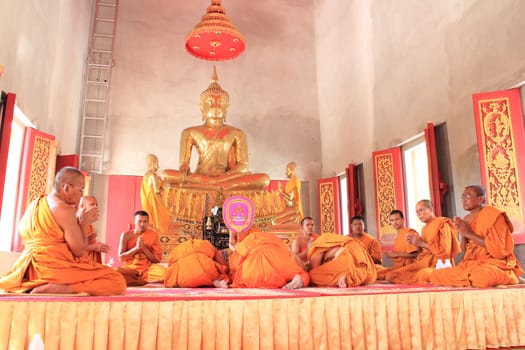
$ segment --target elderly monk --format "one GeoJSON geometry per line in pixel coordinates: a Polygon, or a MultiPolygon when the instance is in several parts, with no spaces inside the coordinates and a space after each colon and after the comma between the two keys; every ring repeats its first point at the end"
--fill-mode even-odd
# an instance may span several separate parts
{"type": "Polygon", "coordinates": [[[191,288],[213,286],[219,288],[228,288],[228,266],[221,254],[209,241],[198,239],[190,239],[178,245],[172,249],[169,255],[169,260],[164,283],[165,287],[180,287],[191,288]]]}
{"type": "Polygon", "coordinates": [[[124,262],[123,268],[137,271],[144,280],[148,282],[160,282],[164,280],[165,272],[166,268],[159,264],[162,258],[162,252],[158,232],[148,229],[149,221],[149,216],[147,212],[140,210],[134,213],[134,229],[122,233],[120,238],[119,251],[119,259],[124,262]]]}
{"type": "Polygon", "coordinates": [[[349,236],[360,241],[366,249],[372,258],[375,264],[381,265],[382,261],[382,255],[381,246],[380,242],[368,233],[364,232],[365,226],[364,218],[360,215],[356,215],[351,218],[350,225],[350,232],[349,236]]]}
{"type": "Polygon", "coordinates": [[[149,154],[146,157],[146,161],[148,170],[145,173],[142,180],[140,193],[142,209],[149,214],[149,222],[158,230],[162,233],[167,233],[170,221],[170,211],[164,204],[161,197],[161,193],[163,189],[161,177],[157,173],[159,166],[157,155],[149,154]]]}
{"type": "Polygon", "coordinates": [[[308,251],[308,259],[310,259],[311,266],[310,275],[312,283],[317,286],[336,287],[344,288],[370,284],[375,282],[376,278],[376,267],[372,258],[360,241],[351,237],[328,233],[325,233],[315,240],[308,251]]]}
{"type": "Polygon", "coordinates": [[[88,227],[99,217],[99,211],[97,207],[77,211],[77,207],[84,190],[85,181],[83,175],[77,168],[65,167],[58,172],[55,178],[52,192],[46,196],[41,196],[29,204],[19,224],[19,232],[22,238],[25,248],[22,254],[8,274],[0,278],[0,288],[9,292],[53,293],[58,294],[81,293],[87,293],[91,295],[107,295],[122,294],[126,287],[125,279],[117,272],[99,263],[94,262],[87,254],[88,240],[86,233],[88,227]]]}
{"type": "Polygon", "coordinates": [[[399,268],[391,271],[386,274],[386,280],[394,283],[405,284],[424,284],[430,282],[430,275],[439,261],[445,265],[454,263],[453,258],[459,253],[460,249],[456,229],[450,219],[445,217],[436,217],[434,213],[432,202],[429,200],[421,200],[416,205],[416,213],[418,217],[425,225],[422,229],[421,236],[414,233],[407,235],[407,242],[422,249],[414,262],[399,268]]]}
{"type": "Polygon", "coordinates": [[[456,217],[454,222],[461,237],[462,250],[465,252],[463,260],[455,267],[445,268],[434,271],[431,275],[431,282],[435,284],[464,287],[492,287],[498,285],[509,285],[519,283],[519,276],[524,273],[519,262],[513,252],[514,248],[514,243],[512,235],[513,227],[509,219],[505,213],[494,207],[485,205],[485,190],[480,185],[470,185],[465,188],[462,197],[463,209],[469,212],[463,219],[456,217]]]}
{"type": "Polygon", "coordinates": [[[392,259],[393,262],[392,267],[386,268],[378,271],[378,280],[384,280],[386,273],[392,270],[397,269],[406,265],[413,263],[419,252],[419,248],[407,242],[407,235],[419,235],[416,231],[410,228],[405,227],[404,220],[404,215],[402,211],[396,209],[391,211],[389,217],[390,224],[397,232],[392,251],[386,251],[384,255],[392,259]]]}
{"type": "Polygon", "coordinates": [[[294,289],[309,285],[309,276],[297,262],[294,255],[289,249],[282,239],[271,233],[265,232],[261,232],[256,229],[251,229],[248,234],[242,235],[240,241],[235,244],[233,253],[229,258],[229,264],[231,273],[232,287],[247,288],[277,288],[294,289]]]}
{"type": "Polygon", "coordinates": [[[203,190],[224,190],[263,189],[269,182],[269,177],[265,174],[248,173],[248,153],[246,135],[242,130],[225,124],[229,99],[228,93],[219,86],[216,72],[214,67],[212,82],[206,91],[202,92],[200,98],[200,107],[204,123],[205,124],[187,128],[182,132],[180,147],[180,166],[178,171],[169,169],[165,170],[162,177],[165,183],[203,190]],[[190,173],[190,158],[194,146],[199,156],[197,167],[194,173],[190,173]]]}
{"type": "MultiPolygon", "coordinates": [[[[105,253],[110,250],[110,246],[97,240],[97,235],[95,231],[94,227],[91,223],[87,229],[85,233],[87,235],[88,241],[87,253],[95,262],[102,263],[101,253],[105,253]]],[[[94,207],[98,207],[98,202],[95,196],[89,195],[81,197],[78,208],[79,214],[83,211],[94,207]]]]}

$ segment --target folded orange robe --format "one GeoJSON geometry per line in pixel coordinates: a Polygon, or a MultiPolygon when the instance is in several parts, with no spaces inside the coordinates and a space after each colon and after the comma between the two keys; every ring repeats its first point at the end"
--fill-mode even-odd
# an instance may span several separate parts
{"type": "Polygon", "coordinates": [[[216,249],[208,240],[191,239],[180,244],[172,249],[169,256],[169,263],[164,281],[165,287],[182,287],[191,288],[207,286],[213,286],[213,281],[219,279],[228,281],[227,270],[227,266],[220,264],[214,260],[216,249]]]}
{"type": "Polygon", "coordinates": [[[363,244],[367,251],[373,259],[374,263],[377,264],[381,264],[382,262],[382,252],[380,242],[368,233],[364,232],[358,240],[363,244]]]}
{"type": "MultiPolygon", "coordinates": [[[[138,271],[143,279],[149,282],[154,282],[163,281],[166,273],[166,268],[160,264],[152,263],[144,253],[140,252],[128,258],[124,263],[124,268],[132,269],[138,271]]],[[[162,258],[162,252],[158,233],[148,229],[141,234],[136,236],[128,241],[127,244],[126,250],[129,250],[136,246],[136,244],[138,237],[142,236],[144,244],[151,250],[156,258],[160,261],[162,258]]]]}
{"type": "Polygon", "coordinates": [[[463,260],[455,267],[439,269],[431,273],[431,282],[435,284],[454,286],[492,287],[498,285],[519,284],[519,276],[524,273],[519,262],[514,255],[513,226],[505,213],[494,207],[485,206],[470,223],[470,229],[477,235],[482,237],[485,241],[486,249],[472,240],[468,242],[463,260]]]}
{"type": "Polygon", "coordinates": [[[413,263],[407,265],[391,271],[386,274],[385,279],[390,282],[404,284],[422,284],[430,282],[430,276],[436,265],[438,259],[444,260],[449,259],[451,264],[455,263],[453,259],[460,251],[459,243],[457,237],[457,231],[454,225],[450,219],[445,217],[435,217],[423,227],[421,234],[421,239],[428,244],[428,248],[423,248],[413,263]]]}
{"type": "Polygon", "coordinates": [[[232,287],[243,288],[280,288],[292,280],[295,275],[300,275],[304,286],[308,285],[310,280],[309,276],[297,262],[294,255],[289,249],[282,239],[271,233],[263,232],[254,232],[252,231],[242,239],[242,241],[235,246],[235,250],[229,258],[232,283],[232,287]]]}
{"type": "MultiPolygon", "coordinates": [[[[87,253],[90,258],[94,261],[99,263],[103,263],[102,262],[101,252],[93,251],[88,251],[87,253]]],[[[88,238],[89,239],[88,244],[89,245],[96,243],[96,237],[90,238],[88,237],[92,234],[95,233],[94,227],[93,225],[89,225],[88,230],[89,231],[85,233],[88,238]]]]}
{"type": "Polygon", "coordinates": [[[142,209],[146,211],[149,215],[149,220],[152,225],[158,230],[162,233],[167,233],[169,225],[171,219],[169,210],[160,199],[158,195],[154,192],[154,188],[148,184],[146,178],[144,178],[141,184],[141,189],[140,193],[142,209]]]}
{"type": "Polygon", "coordinates": [[[123,277],[117,272],[108,267],[94,261],[86,254],[80,257],[75,257],[70,250],[65,240],[63,231],[56,222],[43,194],[29,205],[19,224],[19,232],[22,238],[25,248],[21,256],[15,263],[9,273],[0,278],[0,288],[10,292],[24,292],[44,284],[50,283],[68,285],[78,293],[83,292],[93,295],[110,295],[121,294],[125,291],[126,283],[123,277]]]}
{"type": "MultiPolygon", "coordinates": [[[[407,242],[406,238],[409,233],[417,235],[419,234],[416,231],[410,228],[402,228],[397,234],[394,242],[393,249],[394,252],[409,254],[414,253],[418,251],[417,247],[407,242]]],[[[412,263],[415,261],[416,257],[396,257],[392,258],[393,263],[392,267],[386,268],[378,271],[378,280],[384,280],[387,273],[391,271],[412,263]]]]}
{"type": "Polygon", "coordinates": [[[346,282],[348,287],[370,284],[376,281],[376,268],[372,258],[360,241],[351,237],[328,233],[321,235],[312,245],[308,251],[308,259],[326,252],[335,247],[343,247],[344,251],[337,257],[309,271],[312,283],[317,286],[336,286],[341,277],[346,276],[346,282]]]}

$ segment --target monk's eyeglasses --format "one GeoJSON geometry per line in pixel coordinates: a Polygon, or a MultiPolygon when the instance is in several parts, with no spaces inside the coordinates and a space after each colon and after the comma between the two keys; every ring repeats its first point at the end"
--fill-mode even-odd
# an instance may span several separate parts
{"type": "Polygon", "coordinates": [[[468,193],[466,194],[462,194],[461,198],[464,199],[469,200],[475,198],[482,197],[479,195],[474,194],[474,195],[468,193]]]}

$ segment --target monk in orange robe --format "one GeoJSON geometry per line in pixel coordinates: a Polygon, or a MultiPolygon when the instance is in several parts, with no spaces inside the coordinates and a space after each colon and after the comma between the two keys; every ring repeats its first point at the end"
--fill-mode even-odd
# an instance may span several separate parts
{"type": "Polygon", "coordinates": [[[29,204],[19,224],[19,232],[25,246],[23,253],[14,265],[9,273],[0,278],[0,289],[11,292],[51,293],[58,294],[87,293],[91,295],[110,295],[121,294],[125,291],[126,285],[124,278],[117,272],[108,267],[93,261],[87,254],[88,243],[86,230],[99,216],[99,208],[84,209],[77,212],[76,208],[84,190],[85,182],[84,176],[77,168],[65,167],[58,172],[55,178],[52,192],[46,196],[41,196],[29,204]]]}
{"type": "Polygon", "coordinates": [[[350,227],[351,232],[350,232],[349,236],[360,241],[373,259],[374,263],[380,265],[382,264],[382,254],[381,245],[379,241],[369,234],[364,232],[365,224],[364,219],[361,215],[356,215],[351,218],[350,227]]]}
{"type": "Polygon", "coordinates": [[[291,247],[292,252],[294,253],[299,264],[307,271],[310,269],[310,263],[307,258],[307,254],[308,250],[311,245],[319,236],[314,231],[315,226],[313,218],[306,216],[301,221],[301,225],[302,231],[295,238],[292,242],[291,247]]]}
{"type": "Polygon", "coordinates": [[[397,269],[414,262],[419,250],[417,247],[407,242],[407,235],[419,235],[416,231],[410,228],[404,227],[404,214],[399,210],[392,210],[389,216],[390,225],[397,230],[397,233],[392,251],[386,251],[384,255],[392,259],[393,263],[391,267],[378,270],[378,280],[384,280],[386,273],[392,270],[397,269]]]}
{"type": "Polygon", "coordinates": [[[229,263],[232,283],[232,287],[243,288],[283,288],[294,289],[303,287],[308,285],[310,281],[308,273],[298,264],[293,253],[289,249],[282,239],[273,234],[252,229],[248,234],[242,235],[233,248],[233,252],[229,258],[229,263]]]}
{"type": "Polygon", "coordinates": [[[190,288],[212,286],[220,288],[228,288],[228,266],[221,254],[208,240],[191,239],[178,245],[172,249],[169,255],[169,260],[164,283],[165,287],[183,287],[190,288]]]}
{"type": "Polygon", "coordinates": [[[407,235],[407,242],[421,248],[421,251],[414,262],[407,265],[391,271],[386,274],[385,279],[393,283],[406,284],[424,284],[430,282],[430,275],[440,260],[440,264],[454,264],[453,258],[459,253],[460,249],[459,243],[457,237],[457,231],[452,222],[449,218],[435,216],[431,200],[421,200],[416,205],[416,213],[419,219],[426,224],[422,229],[421,236],[413,234],[407,235]]]}
{"type": "Polygon", "coordinates": [[[148,229],[149,221],[149,216],[147,212],[140,210],[134,213],[134,221],[135,225],[134,229],[122,233],[119,246],[119,259],[124,262],[123,268],[137,271],[144,280],[148,282],[160,282],[164,280],[166,268],[159,264],[162,258],[162,253],[158,232],[148,229]]]}
{"type": "Polygon", "coordinates": [[[376,268],[372,258],[360,241],[351,237],[328,233],[321,235],[312,245],[308,251],[308,257],[311,263],[310,277],[313,284],[317,286],[335,287],[335,286],[343,288],[370,284],[375,282],[376,278],[376,268]]]}
{"type": "Polygon", "coordinates": [[[456,267],[444,268],[432,272],[430,279],[433,284],[463,287],[491,287],[499,285],[510,285],[519,283],[519,276],[524,273],[519,262],[514,254],[513,227],[509,219],[505,213],[492,206],[484,206],[485,200],[485,191],[482,186],[472,185],[466,187],[462,195],[463,208],[469,212],[463,219],[456,217],[454,221],[460,235],[462,247],[465,252],[463,260],[456,267]]]}
{"type": "MultiPolygon", "coordinates": [[[[101,254],[110,251],[110,246],[104,243],[97,240],[97,235],[94,228],[93,224],[90,224],[85,233],[86,233],[88,240],[88,244],[87,251],[88,249],[88,254],[95,262],[102,263],[102,258],[101,254]]],[[[82,196],[79,203],[79,210],[89,209],[93,207],[98,207],[98,201],[94,196],[90,195],[82,196]]]]}
{"type": "Polygon", "coordinates": [[[149,221],[154,227],[162,233],[167,233],[171,219],[169,209],[164,204],[161,197],[161,194],[163,190],[163,186],[161,178],[157,173],[159,166],[157,157],[151,153],[146,156],[146,161],[148,169],[145,173],[142,180],[140,193],[142,209],[148,213],[150,218],[149,221]]]}

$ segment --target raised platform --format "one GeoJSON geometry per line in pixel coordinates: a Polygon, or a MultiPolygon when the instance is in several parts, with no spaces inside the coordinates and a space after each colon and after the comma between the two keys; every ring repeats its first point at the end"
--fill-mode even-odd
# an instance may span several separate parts
{"type": "Polygon", "coordinates": [[[379,284],[369,286],[343,289],[333,288],[305,288],[297,290],[265,289],[172,289],[153,284],[143,287],[128,288],[125,295],[108,297],[33,295],[16,296],[9,294],[0,294],[0,349],[26,349],[34,334],[42,334],[46,349],[306,349],[478,349],[509,347],[525,347],[525,285],[509,286],[485,289],[379,284]]]}

